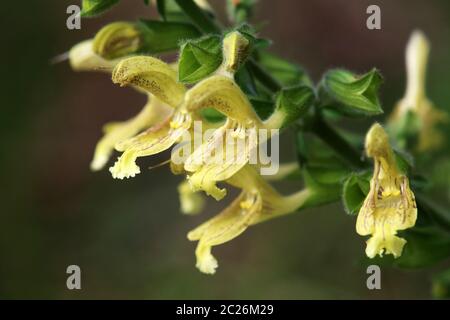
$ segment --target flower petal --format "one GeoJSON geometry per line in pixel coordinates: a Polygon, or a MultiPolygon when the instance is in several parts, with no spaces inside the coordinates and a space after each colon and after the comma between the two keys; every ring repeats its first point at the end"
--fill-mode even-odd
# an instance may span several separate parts
{"type": "Polygon", "coordinates": [[[219,181],[224,181],[230,178],[240,170],[248,163],[252,153],[256,151],[258,145],[256,134],[256,130],[246,128],[240,124],[235,125],[233,120],[228,120],[226,124],[221,128],[216,130],[213,136],[203,145],[196,149],[192,155],[186,161],[185,170],[193,173],[189,176],[189,180],[194,190],[203,190],[217,200],[222,199],[226,194],[226,190],[217,188],[216,183],[219,181]],[[234,126],[233,130],[228,129],[234,126]]]}
{"type": "Polygon", "coordinates": [[[119,59],[113,60],[107,60],[103,58],[97,54],[93,51],[93,39],[88,39],[78,44],[71,48],[69,52],[69,61],[72,69],[76,71],[98,71],[111,72],[115,66],[119,61],[119,59]]]}
{"type": "Polygon", "coordinates": [[[109,159],[116,144],[131,137],[145,128],[150,126],[167,117],[171,109],[166,105],[154,98],[149,97],[149,101],[146,106],[142,109],[140,113],[133,118],[123,122],[117,122],[106,124],[104,127],[105,134],[97,144],[95,151],[94,157],[91,163],[91,169],[95,171],[102,169],[109,159]]]}
{"type": "Polygon", "coordinates": [[[263,125],[253,108],[246,95],[242,91],[231,77],[220,75],[214,75],[203,80],[197,84],[186,93],[185,100],[183,107],[189,112],[195,112],[205,108],[213,108],[230,118],[245,124],[252,123],[263,125]]]}
{"type": "Polygon", "coordinates": [[[197,214],[201,212],[204,206],[205,201],[201,194],[192,190],[187,180],[185,180],[179,184],[178,188],[179,196],[181,207],[181,212],[185,214],[192,215],[197,214]]]}
{"type": "Polygon", "coordinates": [[[114,69],[112,76],[113,82],[122,85],[120,86],[134,85],[143,89],[152,94],[165,103],[175,108],[182,102],[185,91],[185,87],[177,81],[177,72],[168,64],[158,59],[147,56],[136,56],[122,60],[114,69]]]}
{"type": "Polygon", "coordinates": [[[211,254],[211,247],[222,244],[231,240],[238,236],[248,228],[257,217],[262,208],[262,201],[259,195],[243,192],[234,202],[221,213],[198,227],[192,231],[188,233],[188,239],[192,241],[199,240],[196,252],[197,258],[197,266],[203,273],[214,273],[217,266],[217,262],[211,254]]]}
{"type": "Polygon", "coordinates": [[[122,155],[110,169],[113,177],[120,179],[132,177],[141,172],[135,162],[138,157],[150,156],[159,153],[168,149],[176,143],[184,135],[191,125],[191,117],[187,114],[175,113],[173,119],[169,118],[163,123],[153,127],[138,135],[132,138],[117,144],[115,148],[119,151],[125,151],[122,155]]]}

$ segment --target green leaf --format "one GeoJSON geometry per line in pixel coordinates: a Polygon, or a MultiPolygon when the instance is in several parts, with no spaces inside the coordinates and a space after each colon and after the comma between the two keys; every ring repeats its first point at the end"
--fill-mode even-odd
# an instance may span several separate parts
{"type": "Polygon", "coordinates": [[[411,169],[414,165],[414,160],[412,156],[404,151],[396,148],[393,148],[396,163],[400,171],[407,175],[410,171],[411,169]]]}
{"type": "Polygon", "coordinates": [[[258,62],[274,77],[281,83],[285,86],[291,86],[300,84],[311,85],[313,84],[303,69],[299,66],[295,64],[289,62],[265,51],[258,52],[258,62]]]}
{"type": "Polygon", "coordinates": [[[170,51],[177,50],[182,42],[191,39],[201,36],[200,33],[195,26],[189,23],[177,22],[168,22],[149,20],[140,20],[138,24],[142,37],[142,45],[140,51],[151,54],[170,51]]]}
{"type": "Polygon", "coordinates": [[[324,166],[325,165],[315,165],[309,164],[303,167],[302,170],[303,177],[306,187],[313,192],[313,196],[308,201],[306,205],[308,207],[320,205],[336,201],[340,198],[342,191],[342,180],[349,174],[346,168],[334,162],[333,164],[324,166]]]}
{"type": "Polygon", "coordinates": [[[297,134],[297,151],[304,182],[307,188],[311,190],[314,194],[308,202],[308,206],[315,206],[339,200],[342,194],[342,187],[344,179],[350,174],[348,167],[341,161],[339,157],[320,140],[310,135],[299,131],[297,134]]]}
{"type": "Polygon", "coordinates": [[[239,68],[239,69],[235,74],[235,80],[237,84],[238,84],[245,94],[253,96],[257,96],[258,92],[254,77],[248,65],[243,66],[245,67],[239,68]]]}
{"type": "Polygon", "coordinates": [[[420,268],[432,265],[438,262],[450,258],[450,213],[448,209],[440,208],[433,202],[425,198],[422,194],[415,192],[416,201],[418,210],[416,225],[411,229],[399,232],[399,235],[407,240],[402,256],[394,261],[394,265],[404,268],[420,268]]]}
{"type": "Polygon", "coordinates": [[[317,165],[309,164],[305,167],[309,174],[308,178],[312,179],[309,184],[326,185],[341,185],[343,180],[348,174],[348,169],[338,163],[328,165],[320,164],[317,165]]]}
{"type": "Polygon", "coordinates": [[[179,81],[187,84],[196,82],[206,77],[216,70],[220,65],[222,61],[222,56],[221,37],[219,36],[211,35],[195,40],[188,41],[182,45],[180,53],[179,64],[179,81]]]}
{"type": "Polygon", "coordinates": [[[377,115],[383,113],[378,97],[378,90],[382,80],[380,73],[375,69],[361,76],[358,76],[346,70],[337,69],[329,71],[325,74],[320,84],[319,95],[321,99],[321,103],[323,107],[333,108],[347,115],[377,115]]]}
{"type": "Polygon", "coordinates": [[[371,174],[370,170],[365,172],[351,173],[348,177],[344,182],[343,187],[342,199],[345,210],[348,214],[353,215],[358,213],[369,191],[370,187],[370,182],[371,174]]]}
{"type": "Polygon", "coordinates": [[[82,7],[81,16],[84,17],[92,17],[97,16],[101,14],[109,9],[113,6],[117,4],[120,0],[82,0],[82,7]]]}
{"type": "MultiPolygon", "coordinates": [[[[297,132],[296,143],[296,149],[300,167],[302,167],[309,164],[320,165],[324,167],[329,166],[333,167],[337,165],[340,167],[347,167],[346,163],[342,159],[338,154],[320,139],[314,135],[310,133],[306,133],[300,130],[297,132]]],[[[350,171],[347,173],[350,174],[350,171]]]]}
{"type": "Polygon", "coordinates": [[[299,85],[297,86],[283,89],[277,94],[276,101],[276,111],[280,111],[284,113],[286,117],[283,126],[286,126],[295,121],[304,115],[312,105],[315,99],[314,91],[308,86],[304,85],[299,85]]]}
{"type": "Polygon", "coordinates": [[[309,154],[308,153],[308,148],[309,144],[306,142],[308,141],[307,136],[303,131],[298,130],[296,137],[296,148],[297,160],[299,164],[300,168],[301,167],[308,163],[309,154]]]}
{"type": "Polygon", "coordinates": [[[263,120],[267,119],[273,112],[274,110],[274,105],[273,101],[256,97],[251,97],[250,95],[249,99],[252,105],[259,117],[263,120]]]}
{"type": "Polygon", "coordinates": [[[413,228],[400,233],[400,236],[406,239],[407,243],[401,256],[394,261],[394,265],[404,268],[420,268],[432,265],[449,257],[450,255],[450,234],[435,226],[427,226],[423,227],[417,226],[413,228]]]}

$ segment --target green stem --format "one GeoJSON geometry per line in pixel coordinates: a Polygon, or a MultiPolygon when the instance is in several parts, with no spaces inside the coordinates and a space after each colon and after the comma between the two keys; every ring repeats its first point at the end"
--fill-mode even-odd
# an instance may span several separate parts
{"type": "Polygon", "coordinates": [[[216,24],[193,0],[175,0],[179,7],[188,15],[191,20],[202,32],[207,33],[213,33],[220,34],[221,32],[220,28],[216,24]]]}
{"type": "Polygon", "coordinates": [[[351,165],[359,169],[366,167],[366,163],[363,159],[358,151],[333,128],[326,123],[320,115],[317,115],[314,120],[311,128],[314,133],[324,142],[329,146],[342,158],[351,165]]]}

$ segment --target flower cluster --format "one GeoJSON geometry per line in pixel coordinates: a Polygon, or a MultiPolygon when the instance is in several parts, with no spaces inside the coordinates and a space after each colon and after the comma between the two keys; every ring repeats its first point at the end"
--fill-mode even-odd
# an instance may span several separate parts
{"type": "MultiPolygon", "coordinates": [[[[173,160],[177,152],[172,152],[171,166],[173,174],[186,174],[187,180],[180,184],[179,189],[182,208],[185,213],[196,213],[201,210],[202,199],[198,192],[203,191],[217,200],[224,199],[227,190],[218,187],[217,183],[222,182],[243,190],[238,198],[220,214],[189,233],[188,238],[199,242],[196,252],[198,268],[205,273],[214,273],[218,263],[210,252],[212,246],[219,245],[236,237],[251,225],[284,214],[295,211],[305,205],[311,193],[306,189],[288,196],[281,196],[257,171],[261,163],[250,164],[251,151],[266,141],[250,133],[260,129],[279,129],[287,125],[293,111],[278,107],[264,122],[256,113],[246,95],[235,82],[234,75],[245,58],[249,42],[240,32],[234,30],[223,38],[223,61],[220,67],[211,75],[189,88],[178,81],[176,64],[170,65],[156,58],[148,56],[134,56],[107,62],[109,66],[113,64],[112,81],[121,86],[131,86],[148,95],[148,102],[139,114],[125,122],[107,124],[104,129],[105,135],[97,145],[91,167],[94,171],[104,167],[114,150],[123,152],[110,169],[113,178],[121,179],[133,177],[142,171],[136,163],[137,158],[154,155],[183,143],[194,144],[191,138],[185,139],[186,134],[194,131],[193,121],[200,121],[203,125],[201,130],[212,129],[212,134],[195,148],[182,162],[173,160]],[[206,108],[213,108],[225,116],[221,122],[209,122],[200,112],[206,108]],[[230,149],[234,151],[231,158],[224,150],[230,149]],[[207,161],[213,157],[217,161],[207,161]]],[[[77,45],[70,55],[89,62],[71,60],[78,70],[104,68],[103,59],[92,52],[89,58],[79,56],[77,45]]],[[[81,44],[85,51],[90,51],[91,41],[81,44]]]]}
{"type": "MultiPolygon", "coordinates": [[[[449,120],[447,114],[434,107],[425,94],[425,71],[429,49],[428,42],[421,32],[414,32],[407,47],[406,58],[408,82],[405,97],[398,103],[387,123],[386,130],[378,123],[372,124],[365,136],[365,158],[361,158],[362,138],[350,139],[352,135],[331,125],[337,118],[349,116],[368,117],[384,113],[377,95],[383,79],[376,68],[361,76],[340,68],[327,71],[319,83],[314,85],[302,68],[267,52],[268,41],[258,38],[253,28],[246,24],[239,24],[223,33],[215,22],[212,10],[205,1],[175,0],[159,11],[164,21],[115,22],[102,28],[95,37],[73,47],[69,54],[71,66],[76,71],[99,70],[111,74],[112,82],[121,86],[129,86],[148,96],[148,101],[136,116],[126,121],[105,124],[104,135],[97,144],[91,166],[94,171],[105,168],[116,151],[121,154],[108,170],[115,179],[131,178],[142,172],[137,160],[171,149],[170,166],[172,173],[185,177],[178,187],[181,211],[186,214],[196,214],[202,211],[205,199],[202,192],[220,202],[227,196],[227,185],[241,190],[237,198],[220,213],[188,233],[188,240],[197,241],[196,266],[202,273],[214,274],[219,264],[211,252],[213,247],[228,242],[241,234],[250,226],[276,217],[341,199],[347,212],[352,215],[357,213],[356,230],[359,235],[369,236],[365,252],[368,258],[390,254],[397,258],[405,255],[404,245],[414,238],[416,220],[429,215],[427,231],[439,227],[431,223],[445,220],[434,208],[420,203],[416,193],[420,188],[414,178],[414,165],[405,154],[408,150],[420,158],[421,152],[439,149],[445,138],[437,126],[449,120]],[[299,162],[277,166],[277,170],[267,170],[267,159],[259,151],[278,139],[278,130],[293,130],[297,140],[295,148],[299,162]],[[287,178],[302,179],[302,189],[289,195],[281,195],[270,182],[287,178]],[[176,63],[166,63],[154,55],[179,49],[179,55],[176,63]],[[368,159],[373,159],[373,170],[368,159]]],[[[252,1],[230,1],[229,11],[232,22],[243,22],[251,12],[252,1]]],[[[94,5],[84,15],[98,14],[94,5]]],[[[271,145],[273,154],[278,152],[276,143],[271,145]]]]}

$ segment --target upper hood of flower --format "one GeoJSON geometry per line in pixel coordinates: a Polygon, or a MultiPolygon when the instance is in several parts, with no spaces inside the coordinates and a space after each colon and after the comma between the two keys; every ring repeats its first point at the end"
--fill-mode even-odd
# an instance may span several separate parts
{"type": "Polygon", "coordinates": [[[112,78],[113,82],[122,86],[133,85],[145,90],[153,95],[163,102],[176,109],[183,100],[186,89],[182,84],[177,81],[177,72],[168,64],[156,58],[148,56],[135,56],[123,60],[113,69],[112,78]]]}

